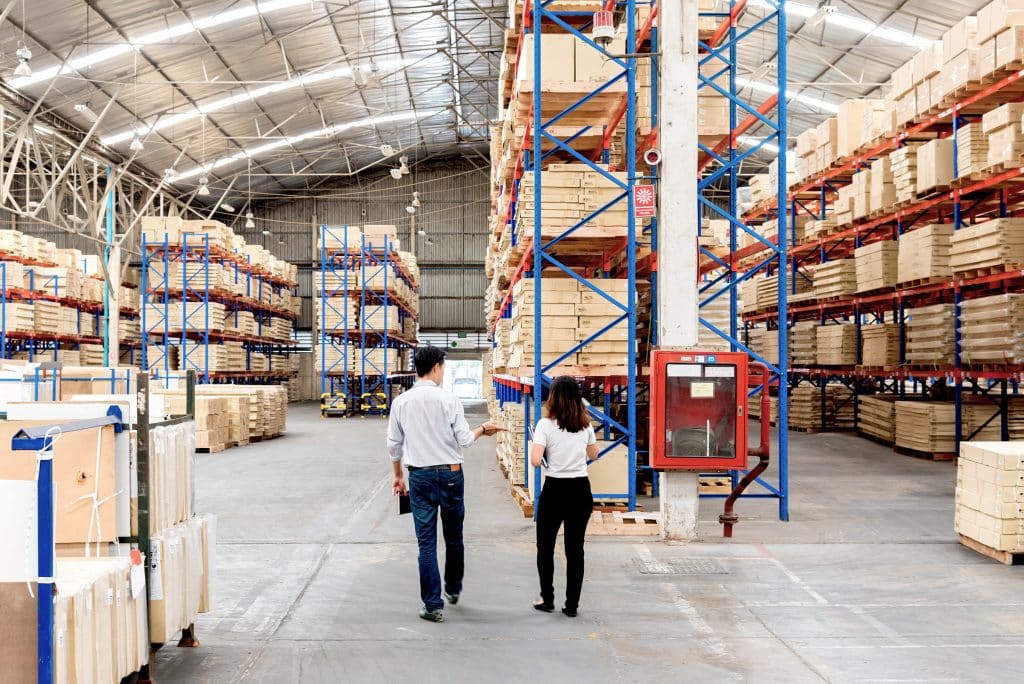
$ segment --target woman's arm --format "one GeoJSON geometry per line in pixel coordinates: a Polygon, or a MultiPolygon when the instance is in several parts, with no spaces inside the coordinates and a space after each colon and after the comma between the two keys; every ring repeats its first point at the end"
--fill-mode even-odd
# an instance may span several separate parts
{"type": "Polygon", "coordinates": [[[545,445],[536,443],[531,443],[530,454],[530,461],[532,466],[535,467],[541,466],[545,450],[545,445]]]}
{"type": "Polygon", "coordinates": [[[586,454],[587,462],[590,463],[596,461],[599,455],[599,448],[597,444],[589,444],[586,448],[586,454]]]}

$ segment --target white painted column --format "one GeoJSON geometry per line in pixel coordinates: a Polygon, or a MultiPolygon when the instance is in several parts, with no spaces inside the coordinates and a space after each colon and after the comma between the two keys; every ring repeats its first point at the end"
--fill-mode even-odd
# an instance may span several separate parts
{"type": "MultiPolygon", "coordinates": [[[[658,233],[658,303],[659,345],[666,348],[695,347],[698,341],[697,241],[699,228],[697,194],[697,33],[698,15],[697,0],[678,0],[660,3],[658,23],[661,58],[659,144],[663,152],[658,233]]],[[[694,540],[697,536],[698,508],[698,477],[696,472],[669,471],[660,473],[660,503],[663,538],[667,540],[694,540]]]]}
{"type": "Polygon", "coordinates": [[[119,337],[119,315],[121,302],[120,298],[121,274],[121,256],[119,243],[116,239],[111,247],[107,268],[108,279],[104,283],[104,287],[109,287],[108,309],[105,313],[107,320],[107,353],[108,357],[105,361],[108,366],[117,366],[120,358],[119,337]]]}

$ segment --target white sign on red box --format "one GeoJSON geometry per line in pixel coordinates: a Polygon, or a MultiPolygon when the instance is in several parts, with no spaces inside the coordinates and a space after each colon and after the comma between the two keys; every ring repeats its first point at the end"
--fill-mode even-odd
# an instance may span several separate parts
{"type": "Polygon", "coordinates": [[[633,186],[634,208],[635,216],[639,218],[651,218],[656,216],[656,202],[655,193],[653,185],[647,184],[639,184],[633,186]]]}

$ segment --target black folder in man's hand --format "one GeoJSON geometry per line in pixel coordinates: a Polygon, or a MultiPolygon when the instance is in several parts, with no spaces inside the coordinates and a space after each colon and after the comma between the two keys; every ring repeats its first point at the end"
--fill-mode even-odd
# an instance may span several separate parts
{"type": "Polygon", "coordinates": [[[411,513],[411,506],[410,499],[408,493],[403,495],[399,495],[399,514],[402,515],[406,514],[411,513]]]}

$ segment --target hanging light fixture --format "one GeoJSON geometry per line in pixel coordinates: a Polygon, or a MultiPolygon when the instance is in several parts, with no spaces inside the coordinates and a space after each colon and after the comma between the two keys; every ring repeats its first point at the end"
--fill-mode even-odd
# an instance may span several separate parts
{"type": "Polygon", "coordinates": [[[391,156],[394,154],[394,150],[393,146],[387,143],[383,143],[380,147],[380,152],[382,156],[386,158],[391,156]]]}
{"type": "Polygon", "coordinates": [[[414,190],[413,195],[412,206],[418,208],[422,205],[419,198],[419,192],[414,190]]]}
{"type": "Polygon", "coordinates": [[[391,177],[396,180],[400,180],[402,177],[402,173],[400,168],[391,168],[390,173],[391,177]]]}
{"type": "Polygon", "coordinates": [[[263,229],[262,231],[262,235],[267,236],[271,236],[272,234],[270,230],[268,229],[263,229]]]}
{"type": "Polygon", "coordinates": [[[29,64],[29,62],[33,56],[31,50],[27,47],[23,41],[19,41],[17,50],[15,54],[18,60],[18,64],[13,71],[14,75],[20,77],[31,77],[33,72],[29,64]]]}
{"type": "Polygon", "coordinates": [[[144,144],[137,130],[136,130],[129,146],[129,149],[134,152],[138,152],[144,150],[144,144]]]}
{"type": "Polygon", "coordinates": [[[425,237],[427,234],[425,230],[421,229],[417,231],[417,235],[425,237]]]}
{"type": "Polygon", "coordinates": [[[412,215],[416,213],[416,207],[411,205],[407,205],[405,209],[408,214],[412,215]]]}
{"type": "Polygon", "coordinates": [[[209,196],[211,193],[208,184],[208,177],[204,175],[199,178],[200,183],[199,187],[197,191],[197,195],[202,196],[209,196]]]}
{"type": "Polygon", "coordinates": [[[254,216],[251,211],[247,211],[245,217],[246,215],[246,220],[244,226],[250,229],[255,228],[254,216]]]}
{"type": "Polygon", "coordinates": [[[407,175],[410,173],[410,169],[408,165],[408,157],[404,155],[399,157],[400,165],[399,170],[401,175],[407,175]]]}
{"type": "Polygon", "coordinates": [[[229,213],[234,213],[235,209],[232,205],[226,203],[222,203],[220,206],[221,209],[229,213]]]}

